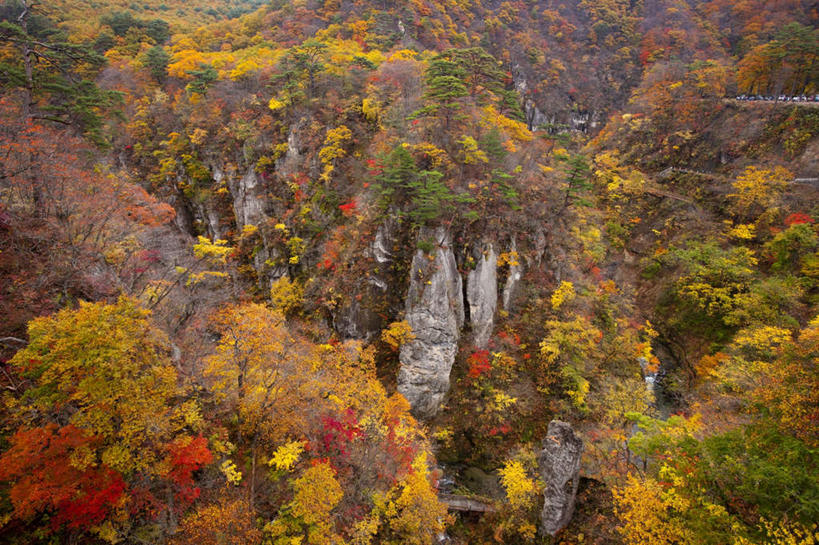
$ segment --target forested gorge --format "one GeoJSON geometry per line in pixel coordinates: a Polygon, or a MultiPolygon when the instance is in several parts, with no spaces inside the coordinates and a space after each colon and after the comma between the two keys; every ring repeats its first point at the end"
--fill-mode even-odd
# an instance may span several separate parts
{"type": "Polygon", "coordinates": [[[156,1],[2,0],[0,18],[0,541],[12,544],[452,544],[805,545],[819,542],[819,10],[810,0],[291,0],[156,1]]]}

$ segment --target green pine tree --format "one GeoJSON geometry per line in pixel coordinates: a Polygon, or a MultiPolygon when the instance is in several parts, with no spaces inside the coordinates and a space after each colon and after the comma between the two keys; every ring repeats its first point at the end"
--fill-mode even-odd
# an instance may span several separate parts
{"type": "Polygon", "coordinates": [[[18,55],[0,60],[0,86],[9,89],[21,89],[23,94],[23,116],[28,119],[42,119],[78,127],[92,141],[101,147],[108,144],[103,132],[104,114],[113,110],[122,100],[120,92],[101,90],[91,79],[104,65],[106,60],[89,45],[70,43],[65,35],[48,19],[33,12],[31,3],[27,0],[19,0],[20,10],[15,17],[0,22],[0,39],[14,45],[18,55]]]}

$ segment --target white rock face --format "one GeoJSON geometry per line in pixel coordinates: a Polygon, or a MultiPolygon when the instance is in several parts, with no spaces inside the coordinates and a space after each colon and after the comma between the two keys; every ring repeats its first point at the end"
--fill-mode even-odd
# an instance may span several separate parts
{"type": "Polygon", "coordinates": [[[211,201],[204,202],[192,202],[199,219],[200,217],[207,227],[209,237],[214,240],[223,239],[220,225],[219,216],[216,210],[214,209],[211,201]]]}
{"type": "Polygon", "coordinates": [[[537,231],[535,241],[535,252],[534,267],[540,267],[541,262],[543,258],[546,249],[547,243],[546,236],[544,231],[541,226],[537,231]]]}
{"type": "Polygon", "coordinates": [[[419,236],[421,240],[433,239],[438,246],[432,260],[420,249],[413,258],[410,284],[406,305],[406,318],[416,338],[402,347],[399,356],[401,366],[398,378],[398,391],[407,398],[415,415],[420,418],[430,418],[436,414],[450,386],[450,372],[456,355],[460,331],[464,321],[462,282],[451,246],[451,235],[444,228],[437,228],[434,233],[423,228],[419,236]]]}
{"type": "Polygon", "coordinates": [[[380,330],[381,323],[377,314],[370,309],[361,304],[362,303],[353,297],[349,302],[337,311],[333,316],[333,327],[343,339],[362,340],[368,343],[380,330]]]}
{"type": "Polygon", "coordinates": [[[374,241],[371,247],[372,254],[377,263],[382,264],[387,264],[392,260],[391,233],[390,224],[386,222],[381,225],[377,229],[374,241]]]}
{"type": "MultiPolygon", "coordinates": [[[[227,184],[234,201],[233,206],[237,227],[240,232],[247,225],[260,226],[267,218],[264,209],[264,201],[258,193],[259,180],[252,165],[243,177],[232,176],[228,175],[227,184]]],[[[265,249],[254,254],[254,267],[260,274],[261,281],[261,273],[265,267],[265,261],[270,257],[265,245],[265,249]]]]}
{"type": "MultiPolygon", "coordinates": [[[[213,168],[214,180],[218,183],[224,179],[233,199],[233,207],[237,228],[240,232],[247,225],[262,226],[268,219],[265,209],[265,197],[262,193],[261,183],[253,166],[250,166],[245,174],[240,178],[234,170],[228,170],[224,172],[218,168],[213,168]]],[[[277,267],[271,270],[265,263],[272,257],[277,257],[270,251],[266,240],[263,240],[263,247],[253,255],[253,261],[254,267],[259,274],[260,285],[267,287],[287,273],[286,268],[282,267],[277,267]]]]}
{"type": "Polygon", "coordinates": [[[581,459],[584,448],[582,440],[575,434],[570,424],[554,420],[549,423],[546,437],[542,443],[543,448],[538,457],[538,465],[541,478],[545,484],[544,505],[541,514],[541,532],[553,536],[570,522],[574,511],[576,495],[578,490],[581,459]]]}
{"type": "Polygon", "coordinates": [[[555,120],[554,116],[550,117],[543,113],[531,99],[526,99],[524,105],[524,110],[525,118],[527,121],[527,125],[530,130],[537,131],[540,126],[549,124],[553,124],[555,120]]]}
{"type": "Polygon", "coordinates": [[[259,180],[253,167],[250,167],[245,175],[241,178],[228,176],[227,182],[234,202],[234,211],[238,229],[240,230],[246,225],[259,226],[267,217],[264,211],[264,202],[263,197],[259,195],[259,180]]]}
{"type": "Polygon", "coordinates": [[[490,242],[478,257],[476,266],[467,276],[467,299],[469,306],[469,314],[472,331],[472,341],[476,347],[482,349],[486,347],[494,327],[494,318],[497,307],[498,296],[497,287],[497,256],[493,246],[490,242]]]}
{"type": "Polygon", "coordinates": [[[222,234],[219,220],[219,216],[216,210],[211,206],[206,206],[204,212],[207,219],[208,226],[213,239],[217,240],[222,238],[222,234]]]}
{"type": "Polygon", "coordinates": [[[385,280],[380,276],[384,276],[390,265],[393,260],[393,254],[398,229],[398,225],[394,218],[398,215],[398,211],[392,208],[387,211],[387,216],[377,229],[372,244],[370,245],[369,252],[377,264],[371,279],[378,278],[378,282],[386,284],[385,280]]]}
{"type": "Polygon", "coordinates": [[[308,118],[302,118],[290,128],[287,141],[288,148],[284,155],[276,161],[276,171],[282,178],[286,178],[297,172],[301,166],[302,158],[299,149],[299,132],[308,122],[308,118]]]}
{"type": "MultiPolygon", "coordinates": [[[[510,265],[508,275],[504,287],[502,296],[503,308],[507,312],[511,311],[513,296],[518,284],[522,277],[522,268],[518,260],[518,264],[510,265]]],[[[513,238],[510,248],[510,252],[516,252],[516,243],[513,238]]]]}

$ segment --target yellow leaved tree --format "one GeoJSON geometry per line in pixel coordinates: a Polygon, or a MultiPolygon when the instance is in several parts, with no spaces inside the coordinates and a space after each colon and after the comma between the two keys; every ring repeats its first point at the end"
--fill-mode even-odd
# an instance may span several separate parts
{"type": "Polygon", "coordinates": [[[406,320],[390,323],[388,328],[383,331],[380,338],[395,351],[396,351],[403,345],[415,339],[415,336],[412,332],[412,328],[406,320]]]}
{"type": "Polygon", "coordinates": [[[276,545],[288,545],[296,543],[304,543],[312,545],[323,545],[340,544],[344,542],[335,530],[331,513],[341,500],[344,494],[332,467],[326,463],[320,463],[305,470],[303,474],[292,482],[294,492],[292,501],[281,510],[278,518],[265,526],[265,531],[276,545]]]}
{"type": "Polygon", "coordinates": [[[318,396],[318,382],[315,373],[315,347],[287,329],[283,315],[262,305],[250,303],[230,306],[217,313],[212,319],[212,328],[220,337],[215,352],[206,359],[204,374],[211,379],[210,388],[214,396],[238,421],[238,434],[250,444],[251,469],[248,476],[252,503],[255,492],[257,458],[261,446],[271,447],[299,427],[300,410],[306,410],[318,396]]]}
{"type": "Polygon", "coordinates": [[[352,139],[352,133],[348,127],[342,125],[336,128],[328,130],[325,140],[324,145],[319,152],[319,157],[323,166],[323,170],[320,178],[324,183],[329,183],[332,174],[335,169],[335,164],[337,160],[343,158],[347,153],[344,146],[352,139]]]}
{"type": "Polygon", "coordinates": [[[243,499],[231,499],[222,495],[217,503],[205,504],[184,519],[172,541],[171,545],[255,545],[261,542],[262,533],[256,526],[252,511],[248,502],[243,499]]]}
{"type": "Polygon", "coordinates": [[[425,545],[435,541],[450,521],[445,504],[439,502],[436,491],[429,481],[428,459],[426,453],[422,451],[412,463],[412,471],[388,493],[384,499],[376,504],[376,511],[382,514],[382,533],[386,535],[382,543],[393,545],[425,545]]]}
{"type": "Polygon", "coordinates": [[[754,217],[774,205],[788,183],[793,177],[792,173],[783,167],[776,167],[772,169],[763,169],[750,165],[733,183],[734,193],[727,195],[732,199],[735,210],[741,218],[749,218],[754,217]]]}
{"type": "Polygon", "coordinates": [[[615,512],[621,523],[620,531],[625,545],[694,545],[695,541],[692,532],[686,528],[684,522],[677,515],[688,508],[688,501],[676,494],[671,490],[666,490],[655,480],[650,478],[643,480],[630,475],[625,485],[614,490],[615,512]]]}
{"type": "Polygon", "coordinates": [[[543,490],[543,482],[536,477],[536,468],[537,462],[534,454],[531,450],[523,449],[515,457],[508,459],[498,471],[508,502],[502,509],[503,518],[496,530],[496,536],[505,536],[518,542],[533,542],[537,531],[534,521],[536,517],[536,511],[540,504],[537,499],[543,490]]]}

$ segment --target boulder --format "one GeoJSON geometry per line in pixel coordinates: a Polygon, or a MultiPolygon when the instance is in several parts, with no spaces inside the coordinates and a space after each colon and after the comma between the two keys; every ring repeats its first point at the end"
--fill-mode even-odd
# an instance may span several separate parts
{"type": "Polygon", "coordinates": [[[542,533],[553,536],[568,524],[573,514],[579,482],[579,475],[583,445],[582,441],[574,432],[570,424],[554,420],[549,423],[546,437],[542,443],[543,448],[538,457],[539,474],[545,484],[544,499],[540,528],[542,533]]]}
{"type": "Polygon", "coordinates": [[[460,481],[469,491],[484,497],[500,500],[504,498],[505,494],[497,475],[493,474],[489,474],[476,467],[468,467],[461,474],[460,481]]]}

